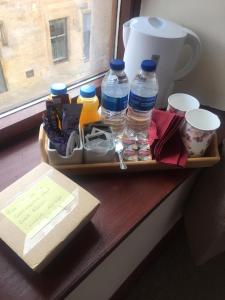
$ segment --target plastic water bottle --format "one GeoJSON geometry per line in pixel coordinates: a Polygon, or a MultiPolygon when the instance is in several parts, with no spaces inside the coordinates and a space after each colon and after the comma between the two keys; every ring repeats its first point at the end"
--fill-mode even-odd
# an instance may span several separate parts
{"type": "Polygon", "coordinates": [[[128,108],[127,117],[127,133],[147,132],[149,125],[151,117],[151,111],[155,104],[158,92],[159,87],[158,86],[158,80],[156,74],[156,62],[153,60],[144,60],[141,64],[141,69],[134,79],[131,84],[131,91],[130,91],[128,108]]]}
{"type": "Polygon", "coordinates": [[[121,135],[126,125],[126,112],[128,103],[129,87],[128,77],[126,75],[124,71],[125,64],[124,61],[117,59],[113,59],[110,63],[110,70],[106,74],[102,82],[101,89],[101,114],[102,118],[106,124],[112,127],[113,132],[117,135],[121,135]]]}

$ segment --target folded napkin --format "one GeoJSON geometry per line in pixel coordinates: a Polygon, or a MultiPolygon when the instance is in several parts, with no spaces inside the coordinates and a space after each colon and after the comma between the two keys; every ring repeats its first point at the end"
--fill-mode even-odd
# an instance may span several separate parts
{"type": "Polygon", "coordinates": [[[187,153],[181,139],[180,134],[179,128],[183,119],[183,117],[171,112],[167,111],[162,111],[157,109],[153,109],[151,122],[149,130],[149,140],[153,159],[159,162],[174,165],[185,167],[187,159],[187,153]]]}

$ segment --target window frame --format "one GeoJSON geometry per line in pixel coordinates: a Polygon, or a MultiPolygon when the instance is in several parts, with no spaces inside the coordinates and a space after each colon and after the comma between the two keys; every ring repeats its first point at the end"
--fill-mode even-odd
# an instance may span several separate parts
{"type": "MultiPolygon", "coordinates": [[[[20,136],[22,137],[24,133],[38,127],[42,121],[42,116],[45,109],[45,103],[44,101],[33,105],[11,114],[7,115],[4,117],[0,118],[0,140],[2,145],[13,143],[13,138],[20,136]]],[[[122,37],[122,24],[133,17],[139,16],[140,12],[141,0],[118,0],[117,4],[120,3],[119,16],[118,40],[117,47],[117,58],[123,58],[124,49],[122,37]]],[[[95,85],[97,89],[97,95],[100,96],[100,89],[102,78],[104,77],[104,73],[101,73],[97,79],[89,80],[89,82],[95,85]]],[[[76,87],[73,92],[74,99],[78,96],[79,92],[79,87],[76,87]]],[[[111,36],[115,36],[116,30],[116,23],[114,27],[112,25],[111,36]]],[[[113,50],[114,52],[113,45],[111,46],[112,52],[110,56],[113,57],[113,50]]],[[[116,1],[115,2],[114,6],[117,6],[116,1]]],[[[84,84],[81,81],[80,85],[84,84]]],[[[116,14],[116,8],[115,11],[115,16],[116,14]]]]}

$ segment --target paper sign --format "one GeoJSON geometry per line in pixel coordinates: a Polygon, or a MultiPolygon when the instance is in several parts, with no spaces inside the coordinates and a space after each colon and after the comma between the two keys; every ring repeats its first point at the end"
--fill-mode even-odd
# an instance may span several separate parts
{"type": "Polygon", "coordinates": [[[25,192],[17,196],[13,202],[1,211],[3,214],[22,231],[27,235],[32,236],[37,233],[44,227],[74,199],[74,196],[50,178],[48,176],[44,176],[39,180],[29,189],[25,192]]]}

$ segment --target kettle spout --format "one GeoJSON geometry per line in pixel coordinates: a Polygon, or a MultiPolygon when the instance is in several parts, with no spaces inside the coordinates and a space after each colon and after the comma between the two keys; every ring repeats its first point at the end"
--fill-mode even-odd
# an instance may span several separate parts
{"type": "Polygon", "coordinates": [[[123,24],[123,40],[124,48],[126,48],[129,37],[130,31],[130,24],[132,20],[132,19],[128,21],[123,24]]]}

